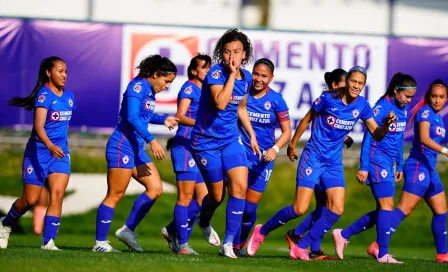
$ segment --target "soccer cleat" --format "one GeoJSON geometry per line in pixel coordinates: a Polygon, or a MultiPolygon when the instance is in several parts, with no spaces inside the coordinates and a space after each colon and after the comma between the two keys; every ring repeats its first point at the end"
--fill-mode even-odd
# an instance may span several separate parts
{"type": "Polygon", "coordinates": [[[334,229],[332,233],[335,244],[335,250],[338,257],[342,260],[343,258],[343,251],[344,249],[348,244],[350,242],[341,235],[342,229],[334,229]]]}
{"type": "Polygon", "coordinates": [[[185,244],[179,245],[179,249],[178,254],[183,255],[200,255],[187,243],[185,244]]]}
{"type": "Polygon", "coordinates": [[[253,257],[257,251],[264,239],[266,237],[260,233],[260,230],[262,226],[262,224],[257,224],[259,225],[256,225],[251,236],[248,241],[247,248],[247,254],[251,257],[253,257]]]}
{"type": "Polygon", "coordinates": [[[177,234],[174,232],[170,232],[167,227],[163,227],[160,231],[160,236],[166,239],[169,248],[175,253],[179,253],[179,246],[177,243],[177,234]]]}
{"type": "Polygon", "coordinates": [[[403,264],[403,262],[397,261],[397,260],[393,258],[393,256],[389,254],[385,254],[383,257],[379,258],[377,258],[377,262],[382,263],[386,263],[399,264],[403,264]]]}
{"type": "Polygon", "coordinates": [[[444,253],[446,254],[437,254],[436,261],[439,263],[448,263],[448,253],[444,253]]]}
{"type": "Polygon", "coordinates": [[[233,245],[230,241],[229,243],[223,244],[220,249],[218,255],[219,256],[221,256],[231,258],[237,258],[237,257],[234,252],[233,245]]]}
{"type": "MultiPolygon", "coordinates": [[[[198,224],[199,227],[206,241],[211,245],[218,247],[220,244],[220,240],[218,235],[214,229],[213,229],[210,224],[208,227],[202,227],[198,224]]],[[[197,222],[199,222],[199,218],[198,216],[197,222]]]]}
{"type": "Polygon", "coordinates": [[[285,239],[287,240],[289,244],[289,248],[290,250],[296,245],[297,245],[302,238],[302,236],[296,236],[294,233],[294,229],[287,231],[285,235],[285,239]]]}
{"type": "Polygon", "coordinates": [[[375,240],[375,242],[374,242],[370,245],[369,246],[367,250],[368,255],[369,255],[375,258],[375,259],[378,258],[379,253],[379,249],[378,245],[375,240]]]}
{"type": "Polygon", "coordinates": [[[42,233],[44,221],[45,214],[46,212],[46,208],[42,206],[37,206],[34,208],[33,219],[34,234],[39,235],[42,233]]]}
{"type": "Polygon", "coordinates": [[[333,261],[338,260],[337,258],[327,255],[321,250],[317,251],[310,251],[309,256],[311,260],[329,260],[333,261]]]}
{"type": "Polygon", "coordinates": [[[60,249],[56,247],[56,246],[53,239],[50,239],[47,243],[47,244],[41,246],[41,249],[46,250],[59,251],[60,249]]]}
{"type": "Polygon", "coordinates": [[[11,227],[9,226],[4,226],[3,224],[3,220],[7,217],[3,216],[5,217],[0,218],[0,248],[4,248],[3,249],[7,248],[8,244],[9,236],[11,232],[11,227]]]}
{"type": "Polygon", "coordinates": [[[247,253],[246,252],[243,248],[239,249],[236,247],[233,248],[234,253],[237,257],[238,258],[242,257],[243,258],[248,257],[247,253]]]}
{"type": "Polygon", "coordinates": [[[107,241],[95,241],[95,243],[92,249],[93,252],[121,252],[120,250],[114,249],[109,243],[111,242],[107,241]]]}
{"type": "Polygon", "coordinates": [[[305,261],[310,261],[309,253],[308,250],[304,249],[301,248],[296,245],[295,244],[291,250],[290,248],[290,259],[295,260],[299,259],[305,261]]]}
{"type": "Polygon", "coordinates": [[[137,244],[136,239],[137,234],[131,230],[125,225],[122,228],[118,229],[115,233],[116,237],[127,246],[128,246],[128,248],[132,250],[140,253],[144,250],[137,244]]]}

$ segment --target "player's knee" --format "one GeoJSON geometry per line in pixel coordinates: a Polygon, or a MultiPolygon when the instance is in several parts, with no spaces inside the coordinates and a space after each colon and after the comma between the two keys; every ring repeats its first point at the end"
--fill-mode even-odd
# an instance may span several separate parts
{"type": "Polygon", "coordinates": [[[233,184],[231,190],[231,195],[234,197],[241,199],[245,199],[246,197],[247,188],[247,184],[243,183],[239,183],[241,184],[233,184]]]}
{"type": "Polygon", "coordinates": [[[152,187],[148,192],[149,197],[154,200],[159,198],[162,195],[163,191],[163,187],[161,186],[155,186],[157,187],[152,187]]]}
{"type": "Polygon", "coordinates": [[[391,201],[385,201],[381,203],[380,202],[380,207],[382,210],[393,211],[394,207],[394,203],[393,200],[389,200],[391,201]]]}
{"type": "Polygon", "coordinates": [[[329,205],[328,209],[335,213],[339,215],[342,215],[344,212],[344,207],[343,205],[339,205],[335,204],[337,205],[329,205]]]}
{"type": "Polygon", "coordinates": [[[308,208],[308,206],[303,205],[299,204],[295,204],[293,205],[294,211],[298,216],[300,216],[306,213],[306,212],[308,208]]]}
{"type": "Polygon", "coordinates": [[[27,195],[25,195],[21,197],[21,201],[24,206],[29,207],[33,207],[37,202],[39,198],[39,196],[27,195]]]}
{"type": "Polygon", "coordinates": [[[117,192],[111,192],[107,194],[106,199],[116,204],[121,201],[121,200],[125,194],[125,191],[119,191],[117,192]]]}
{"type": "Polygon", "coordinates": [[[179,195],[177,203],[180,205],[184,206],[188,206],[191,202],[193,198],[194,193],[179,193],[179,195]]]}

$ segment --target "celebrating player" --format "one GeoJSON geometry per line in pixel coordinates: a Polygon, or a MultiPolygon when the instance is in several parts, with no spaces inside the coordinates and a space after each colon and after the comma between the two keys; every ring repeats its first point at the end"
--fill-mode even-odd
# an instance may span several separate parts
{"type": "Polygon", "coordinates": [[[74,96],[72,92],[64,88],[67,77],[67,65],[61,58],[54,56],[42,60],[39,71],[37,83],[29,97],[20,98],[18,97],[8,101],[11,106],[23,107],[27,110],[34,110],[34,118],[32,132],[24,153],[22,178],[24,183],[23,195],[15,201],[7,215],[0,220],[0,248],[7,248],[8,240],[11,229],[25,213],[35,205],[41,195],[44,184],[48,184],[50,199],[49,205],[44,220],[43,242],[41,248],[47,250],[60,250],[54,245],[60,223],[64,193],[69,181],[70,171],[70,154],[68,148],[68,128],[72,114],[72,110],[76,108],[74,96]]]}
{"type": "Polygon", "coordinates": [[[360,167],[357,178],[360,183],[369,185],[376,202],[376,210],[370,212],[364,215],[346,229],[336,229],[332,232],[335,243],[336,252],[339,258],[343,260],[343,253],[344,247],[348,244],[348,240],[352,235],[357,234],[372,227],[376,224],[379,249],[378,262],[395,263],[403,263],[397,261],[388,253],[390,216],[391,216],[394,206],[395,183],[401,180],[403,173],[403,151],[404,131],[406,127],[408,105],[416,92],[416,81],[412,76],[402,73],[398,73],[393,76],[390,82],[386,92],[378,101],[373,110],[375,121],[379,124],[383,123],[389,111],[393,111],[397,117],[397,121],[391,124],[389,128],[389,132],[381,142],[377,142],[373,140],[371,135],[366,131],[363,139],[360,163],[360,167]],[[396,171],[393,170],[396,163],[396,171]]]}
{"type": "Polygon", "coordinates": [[[165,151],[148,130],[148,123],[161,124],[172,130],[177,124],[177,118],[154,114],[156,94],[167,89],[176,77],[177,67],[168,59],[159,55],[153,55],[142,60],[138,67],[139,73],[129,84],[124,94],[119,115],[118,125],[108,140],[106,148],[106,157],[108,165],[107,181],[108,185],[107,195],[97,210],[96,235],[96,241],[93,247],[93,251],[100,252],[117,252],[106,240],[116,205],[121,200],[132,177],[143,185],[146,189],[135,201],[130,214],[124,226],[116,231],[117,238],[124,243],[132,250],[139,252],[143,251],[136,241],[135,229],[148,212],[162,192],[162,183],[157,169],[147,154],[144,147],[145,142],[150,144],[152,152],[155,158],[160,160],[165,158],[165,151]]]}
{"type": "Polygon", "coordinates": [[[315,184],[319,179],[327,195],[327,208],[305,236],[299,242],[297,237],[292,237],[292,241],[298,241],[298,244],[290,243],[290,257],[294,259],[310,260],[308,251],[305,249],[312,244],[314,240],[321,239],[325,233],[335,224],[344,210],[345,183],[343,171],[342,156],[343,141],[359,119],[363,120],[375,140],[380,142],[386,134],[390,124],[394,122],[396,118],[394,114],[390,112],[382,127],[378,127],[374,119],[370,105],[365,98],[359,95],[365,85],[367,74],[364,68],[356,66],[349,70],[346,81],[347,86],[333,91],[325,92],[315,100],[312,107],[299,124],[294,135],[288,147],[288,156],[292,159],[298,159],[295,150],[295,145],[309,124],[317,115],[316,125],[303,151],[297,170],[297,177],[296,192],[293,205],[283,208],[263,225],[259,224],[255,228],[248,244],[247,250],[249,255],[253,256],[268,233],[289,221],[305,213],[308,208],[315,184]]]}
{"type": "Polygon", "coordinates": [[[248,189],[246,195],[246,200],[242,223],[240,231],[235,237],[234,242],[236,255],[245,255],[243,248],[256,220],[258,204],[267,186],[273,170],[274,165],[274,161],[279,151],[291,138],[291,130],[289,114],[289,110],[282,96],[268,87],[274,76],[274,64],[268,59],[262,58],[255,62],[252,73],[252,83],[250,93],[247,100],[247,108],[252,126],[255,132],[260,148],[264,155],[264,159],[260,162],[258,156],[254,155],[250,143],[250,136],[240,124],[240,129],[249,164],[248,189]],[[275,129],[278,122],[281,128],[282,134],[275,143],[275,129]]]}
{"type": "Polygon", "coordinates": [[[199,103],[197,116],[191,137],[192,141],[193,156],[207,184],[209,191],[208,197],[203,200],[200,218],[198,223],[207,241],[212,241],[212,244],[217,246],[221,243],[211,230],[210,221],[216,209],[223,200],[225,194],[224,175],[228,176],[229,198],[226,215],[226,226],[224,242],[219,252],[220,255],[236,259],[233,249],[233,240],[241,224],[244,211],[248,172],[246,155],[237,122],[238,118],[250,137],[250,143],[253,153],[258,153],[261,160],[261,154],[251,125],[246,107],[247,95],[252,80],[249,72],[241,67],[249,62],[252,58],[253,50],[250,41],[246,35],[236,29],[232,29],[225,32],[223,36],[219,39],[214,50],[213,59],[218,63],[212,67],[205,78],[199,103]]]}

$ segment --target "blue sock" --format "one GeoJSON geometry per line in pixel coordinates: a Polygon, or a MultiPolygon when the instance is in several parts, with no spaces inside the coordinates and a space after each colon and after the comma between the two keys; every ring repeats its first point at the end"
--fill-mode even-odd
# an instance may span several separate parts
{"type": "Polygon", "coordinates": [[[223,244],[231,242],[233,243],[234,238],[238,231],[241,226],[245,205],[245,199],[240,199],[230,195],[227,205],[226,214],[226,223],[225,236],[223,244]]]}
{"type": "Polygon", "coordinates": [[[55,240],[60,224],[60,219],[59,217],[51,216],[45,216],[44,221],[43,243],[43,245],[46,245],[51,239],[55,240]]]}
{"type": "Polygon", "coordinates": [[[189,225],[187,229],[187,239],[189,239],[191,235],[193,229],[196,223],[197,217],[201,209],[201,208],[196,200],[197,199],[193,199],[188,207],[188,221],[189,225]]]}
{"type": "Polygon", "coordinates": [[[284,208],[280,210],[263,225],[260,230],[260,233],[265,236],[271,232],[272,231],[285,224],[291,220],[297,218],[298,216],[295,212],[293,207],[292,205],[290,206],[284,207],[284,208]]]}
{"type": "Polygon", "coordinates": [[[114,208],[109,207],[101,203],[97,211],[96,230],[96,240],[99,241],[105,241],[107,240],[107,236],[112,220],[114,213],[114,208]]]}
{"type": "MultiPolygon", "coordinates": [[[[318,252],[321,251],[321,245],[323,238],[323,237],[321,238],[314,239],[312,243],[311,242],[310,250],[314,252],[318,252]]],[[[316,210],[319,209],[320,209],[320,213],[317,213],[316,216],[318,215],[318,217],[317,218],[313,217],[313,219],[312,226],[320,218],[321,214],[326,212],[327,210],[328,209],[324,206],[322,207],[317,207],[316,210]]]]}
{"type": "Polygon", "coordinates": [[[377,230],[377,243],[379,247],[379,253],[378,258],[380,258],[387,254],[388,254],[388,249],[391,231],[390,230],[390,220],[392,213],[392,211],[382,210],[378,211],[376,228],[377,230]]]}
{"type": "MultiPolygon", "coordinates": [[[[396,208],[392,213],[390,220],[390,224],[391,236],[393,235],[401,222],[402,221],[406,218],[406,215],[398,208],[396,208]]],[[[378,244],[378,241],[377,242],[378,244]]]]}
{"type": "Polygon", "coordinates": [[[256,221],[257,217],[257,213],[258,204],[253,203],[249,202],[246,201],[244,214],[243,215],[242,224],[241,228],[240,243],[236,245],[238,245],[242,243],[246,244],[249,235],[256,221]]]}
{"type": "Polygon", "coordinates": [[[297,236],[303,236],[314,224],[320,217],[322,213],[323,210],[327,208],[325,207],[316,207],[314,211],[309,214],[296,228],[293,233],[297,236]]]}
{"type": "Polygon", "coordinates": [[[153,200],[144,193],[140,194],[135,201],[130,214],[125,224],[130,230],[134,231],[137,226],[146,215],[148,213],[155,201],[153,200]]]}
{"type": "Polygon", "coordinates": [[[233,242],[234,247],[238,247],[236,246],[240,245],[241,241],[241,229],[242,229],[240,225],[240,229],[239,227],[235,235],[233,242]]]}
{"type": "Polygon", "coordinates": [[[203,200],[198,224],[202,227],[206,227],[210,226],[210,222],[212,218],[217,207],[219,206],[208,198],[208,195],[206,195],[203,200]]]}
{"type": "Polygon", "coordinates": [[[302,238],[298,244],[299,247],[304,249],[311,245],[314,240],[321,239],[327,231],[329,231],[338,220],[341,216],[327,209],[322,215],[319,220],[317,220],[313,226],[306,235],[302,238]]]}
{"type": "Polygon", "coordinates": [[[166,226],[167,231],[170,232],[176,232],[176,227],[174,219],[166,226]]]}
{"type": "Polygon", "coordinates": [[[182,206],[176,203],[174,210],[174,221],[176,226],[176,230],[178,237],[179,243],[180,245],[184,244],[188,242],[188,231],[187,229],[189,224],[188,223],[188,207],[186,206],[182,206]]]}
{"type": "Polygon", "coordinates": [[[443,254],[447,253],[446,235],[447,231],[446,224],[447,217],[447,213],[443,213],[445,214],[434,214],[432,220],[432,230],[436,246],[437,252],[437,254],[443,254]]]}
{"type": "Polygon", "coordinates": [[[16,211],[14,204],[12,206],[2,223],[5,226],[12,226],[16,224],[17,224],[18,220],[24,215],[16,211]]]}
{"type": "Polygon", "coordinates": [[[356,234],[358,234],[364,231],[365,230],[372,228],[377,222],[377,212],[376,210],[368,213],[359,218],[358,220],[353,223],[348,227],[342,230],[341,234],[343,238],[347,239],[347,240],[352,236],[356,234]]]}

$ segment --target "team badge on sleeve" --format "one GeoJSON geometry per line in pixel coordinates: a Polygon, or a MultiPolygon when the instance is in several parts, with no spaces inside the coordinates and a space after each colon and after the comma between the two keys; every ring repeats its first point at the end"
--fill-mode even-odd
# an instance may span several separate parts
{"type": "Polygon", "coordinates": [[[380,112],[380,111],[379,107],[377,107],[373,109],[373,112],[376,117],[380,112]]]}
{"type": "Polygon", "coordinates": [[[386,178],[388,174],[388,173],[386,169],[383,169],[381,172],[381,176],[384,178],[386,178]]]}
{"type": "Polygon", "coordinates": [[[429,116],[429,110],[427,110],[423,111],[423,113],[421,115],[422,118],[428,118],[429,116]]]}
{"type": "Polygon", "coordinates": [[[189,87],[185,88],[184,92],[187,94],[191,94],[192,92],[192,88],[190,85],[189,87]]]}
{"type": "Polygon", "coordinates": [[[321,98],[319,97],[315,100],[314,104],[317,105],[321,102],[321,98]]]}
{"type": "Polygon", "coordinates": [[[68,101],[68,102],[71,108],[72,106],[73,108],[73,101],[70,97],[68,101]]]}
{"type": "Polygon", "coordinates": [[[41,103],[45,101],[46,97],[47,96],[41,95],[38,97],[38,102],[41,103]]]}
{"type": "Polygon", "coordinates": [[[219,70],[215,70],[212,74],[212,78],[217,79],[221,76],[220,75],[221,71],[219,70]]]}
{"type": "Polygon", "coordinates": [[[271,102],[270,101],[266,101],[264,104],[264,108],[267,110],[269,110],[271,107],[271,102]]]}
{"type": "Polygon", "coordinates": [[[141,83],[139,82],[135,84],[133,88],[133,89],[136,93],[140,93],[140,92],[142,89],[141,83]]]}
{"type": "Polygon", "coordinates": [[[357,118],[359,115],[359,111],[356,109],[354,109],[352,113],[354,118],[357,118]]]}

